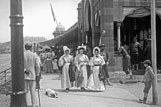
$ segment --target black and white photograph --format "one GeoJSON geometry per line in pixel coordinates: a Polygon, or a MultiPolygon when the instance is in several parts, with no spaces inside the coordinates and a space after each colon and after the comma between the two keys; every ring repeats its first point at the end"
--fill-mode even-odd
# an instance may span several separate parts
{"type": "Polygon", "coordinates": [[[0,107],[161,107],[161,49],[160,45],[161,37],[161,0],[0,0],[0,107]]]}

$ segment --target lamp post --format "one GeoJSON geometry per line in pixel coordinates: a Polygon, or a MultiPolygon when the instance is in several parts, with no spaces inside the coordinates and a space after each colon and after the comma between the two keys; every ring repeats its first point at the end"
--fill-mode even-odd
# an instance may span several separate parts
{"type": "Polygon", "coordinates": [[[151,35],[152,43],[151,47],[152,51],[151,49],[152,55],[152,64],[155,75],[154,82],[153,80],[152,86],[153,100],[153,104],[156,105],[158,104],[158,100],[157,87],[157,66],[156,57],[157,59],[156,52],[156,12],[155,8],[156,10],[155,5],[155,0],[151,0],[151,35]]]}
{"type": "Polygon", "coordinates": [[[12,88],[11,99],[11,103],[10,107],[26,107],[25,91],[24,78],[24,58],[23,49],[24,51],[23,44],[23,24],[22,7],[22,1],[20,0],[10,0],[10,18],[11,36],[11,59],[12,77],[12,88]]]}

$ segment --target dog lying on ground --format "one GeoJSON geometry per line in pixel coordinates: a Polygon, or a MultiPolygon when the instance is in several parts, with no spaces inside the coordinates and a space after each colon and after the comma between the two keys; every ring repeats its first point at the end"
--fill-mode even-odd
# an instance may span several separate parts
{"type": "Polygon", "coordinates": [[[46,95],[53,98],[58,98],[58,96],[57,92],[51,89],[46,89],[45,91],[45,95],[46,95]]]}

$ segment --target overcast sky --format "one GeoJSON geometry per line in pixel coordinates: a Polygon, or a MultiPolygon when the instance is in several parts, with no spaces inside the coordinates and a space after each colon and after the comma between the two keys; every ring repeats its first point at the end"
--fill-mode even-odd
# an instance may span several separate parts
{"type": "MultiPolygon", "coordinates": [[[[24,24],[24,36],[43,36],[49,39],[53,38],[52,32],[55,30],[56,24],[53,20],[52,14],[51,12],[50,3],[52,4],[55,15],[57,20],[67,29],[71,26],[76,22],[77,22],[77,15],[78,17],[77,9],[78,3],[82,0],[22,0],[23,2],[23,12],[24,20],[23,18],[24,24]]],[[[9,17],[10,15],[10,0],[0,0],[0,42],[3,42],[10,41],[10,25],[9,27],[10,21],[9,17]]]]}

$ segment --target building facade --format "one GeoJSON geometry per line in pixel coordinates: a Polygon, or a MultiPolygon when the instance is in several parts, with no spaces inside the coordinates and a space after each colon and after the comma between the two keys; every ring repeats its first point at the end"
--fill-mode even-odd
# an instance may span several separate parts
{"type": "MultiPolygon", "coordinates": [[[[138,42],[141,44],[142,48],[142,53],[145,53],[141,56],[140,54],[140,62],[144,60],[143,56],[147,56],[146,55],[146,52],[143,51],[146,49],[146,42],[151,39],[150,20],[150,0],[82,0],[78,5],[78,15],[79,33],[77,34],[81,35],[79,40],[85,43],[86,43],[90,44],[91,48],[100,44],[105,44],[106,46],[106,51],[109,53],[110,57],[110,65],[109,69],[114,70],[122,70],[122,56],[116,54],[121,44],[123,44],[130,45],[132,41],[133,37],[137,37],[138,42]]],[[[161,18],[160,20],[161,12],[161,2],[160,0],[156,0],[156,4],[157,26],[157,31],[156,38],[157,36],[157,41],[161,40],[161,36],[160,38],[159,36],[161,33],[159,29],[161,26],[161,18]]],[[[159,54],[161,54],[160,48],[158,48],[160,44],[157,44],[157,51],[158,59],[161,59],[159,54]]],[[[161,60],[158,60],[158,68],[159,68],[161,64],[161,60]]]]}

